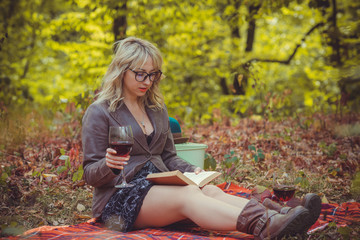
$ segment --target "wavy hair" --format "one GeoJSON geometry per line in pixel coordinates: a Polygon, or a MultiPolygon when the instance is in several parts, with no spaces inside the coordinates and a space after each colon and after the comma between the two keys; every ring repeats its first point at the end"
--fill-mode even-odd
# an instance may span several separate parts
{"type": "MultiPolygon", "coordinates": [[[[123,81],[124,73],[129,69],[141,68],[147,61],[150,57],[152,59],[154,68],[160,70],[162,66],[163,60],[160,51],[151,43],[145,40],[133,37],[129,37],[114,43],[115,48],[114,53],[115,53],[106,73],[103,78],[102,87],[100,91],[97,95],[97,99],[95,103],[107,102],[109,105],[108,111],[112,112],[114,111],[123,104],[123,81]]],[[[160,109],[164,109],[164,100],[159,88],[159,81],[154,82],[150,88],[143,97],[139,98],[139,103],[150,108],[160,109]]]]}

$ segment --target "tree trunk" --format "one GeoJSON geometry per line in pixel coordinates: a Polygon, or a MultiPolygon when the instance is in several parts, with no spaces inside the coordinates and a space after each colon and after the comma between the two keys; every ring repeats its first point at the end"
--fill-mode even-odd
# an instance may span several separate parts
{"type": "Polygon", "coordinates": [[[247,33],[247,38],[245,51],[247,52],[251,52],[253,48],[254,38],[255,38],[256,20],[254,16],[255,16],[259,10],[261,6],[260,4],[251,4],[249,7],[248,12],[249,10],[249,21],[247,33]]]}
{"type": "Polygon", "coordinates": [[[222,77],[220,80],[220,84],[222,91],[223,95],[229,95],[229,92],[228,87],[226,82],[226,78],[222,77]]]}
{"type": "Polygon", "coordinates": [[[119,5],[116,6],[115,9],[117,12],[117,13],[114,19],[113,26],[114,40],[117,41],[125,38],[126,37],[127,23],[127,19],[126,15],[127,9],[127,1],[125,1],[119,5]]]}
{"type": "Polygon", "coordinates": [[[235,9],[233,16],[231,17],[229,22],[228,23],[228,24],[230,28],[231,34],[231,38],[239,38],[241,37],[240,33],[239,22],[239,9],[241,5],[242,0],[236,0],[232,3],[231,0],[229,4],[234,4],[233,5],[235,9]]]}
{"type": "Polygon", "coordinates": [[[18,6],[19,1],[17,0],[12,0],[11,2],[10,0],[9,8],[1,13],[5,13],[3,14],[2,18],[0,18],[3,22],[3,31],[4,36],[0,39],[0,52],[2,49],[2,45],[7,38],[9,37],[8,28],[9,25],[14,12],[18,6]]]}
{"type": "Polygon", "coordinates": [[[335,63],[337,67],[343,66],[342,65],[340,49],[339,30],[337,26],[337,17],[336,19],[337,13],[337,5],[336,0],[332,0],[332,9],[333,9],[331,18],[332,24],[332,35],[333,35],[330,41],[330,45],[331,45],[334,51],[334,52],[331,57],[331,61],[335,63]]]}

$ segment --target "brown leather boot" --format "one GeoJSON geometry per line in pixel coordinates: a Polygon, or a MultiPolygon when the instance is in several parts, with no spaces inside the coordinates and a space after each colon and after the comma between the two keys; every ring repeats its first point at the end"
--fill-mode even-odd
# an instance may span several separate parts
{"type": "MultiPolygon", "coordinates": [[[[301,202],[301,206],[305,207],[309,212],[309,216],[308,225],[306,225],[304,230],[307,231],[317,220],[321,212],[321,200],[319,196],[313,193],[307,193],[301,202]]],[[[284,214],[288,213],[292,208],[290,207],[285,207],[267,198],[263,201],[263,205],[268,208],[272,210],[278,211],[279,213],[284,214]]]]}
{"type": "Polygon", "coordinates": [[[287,214],[281,214],[277,211],[268,209],[256,200],[252,198],[244,208],[240,214],[237,221],[237,230],[243,232],[250,234],[253,234],[255,239],[280,239],[284,236],[292,235],[293,236],[298,233],[302,233],[303,230],[309,215],[308,210],[301,206],[296,207],[289,210],[287,214]]]}

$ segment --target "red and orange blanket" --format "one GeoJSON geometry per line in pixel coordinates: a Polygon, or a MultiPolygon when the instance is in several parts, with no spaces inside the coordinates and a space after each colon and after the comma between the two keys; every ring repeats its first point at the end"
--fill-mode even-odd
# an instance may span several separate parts
{"type": "MultiPolygon", "coordinates": [[[[241,239],[253,239],[252,235],[234,231],[232,232],[224,232],[210,231],[191,224],[176,224],[163,228],[151,228],[124,233],[107,229],[100,223],[96,222],[96,219],[92,219],[87,222],[75,225],[65,226],[44,226],[26,231],[23,235],[16,237],[11,237],[8,239],[96,239],[180,239],[184,240],[205,239],[209,239],[213,240],[220,239],[226,240],[241,239]]],[[[321,214],[318,220],[308,231],[311,232],[325,228],[331,222],[335,222],[337,225],[344,226],[350,225],[351,223],[360,221],[360,203],[356,202],[350,202],[341,204],[323,204],[321,214]]],[[[218,186],[228,193],[243,197],[249,198],[251,194],[251,190],[240,187],[236,185],[232,184],[225,190],[225,183],[218,186]]]]}

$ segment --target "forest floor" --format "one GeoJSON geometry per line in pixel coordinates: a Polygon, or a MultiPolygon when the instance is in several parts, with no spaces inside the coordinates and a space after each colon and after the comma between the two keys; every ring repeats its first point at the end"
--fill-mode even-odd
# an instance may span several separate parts
{"type": "MultiPolygon", "coordinates": [[[[324,202],[335,202],[360,201],[360,127],[359,116],[351,115],[338,119],[333,116],[314,115],[310,117],[302,117],[277,121],[268,121],[253,118],[243,119],[233,122],[228,119],[208,125],[200,125],[183,129],[183,135],[190,137],[189,141],[206,144],[206,165],[208,169],[215,169],[224,173],[215,183],[230,181],[250,189],[270,189],[274,178],[284,171],[298,183],[296,195],[300,197],[307,192],[313,192],[319,194],[324,202]]],[[[1,236],[6,236],[19,234],[29,229],[44,225],[54,226],[81,223],[91,218],[92,187],[85,184],[82,178],[82,158],[80,128],[79,121],[75,119],[57,122],[50,131],[42,122],[32,118],[28,122],[36,125],[31,132],[24,132],[28,125],[21,127],[8,124],[8,128],[1,140],[0,151],[1,164],[0,173],[0,214],[1,236]]],[[[311,239],[342,239],[359,237],[360,223],[351,224],[346,233],[339,231],[336,226],[329,227],[316,233],[311,239]]]]}

